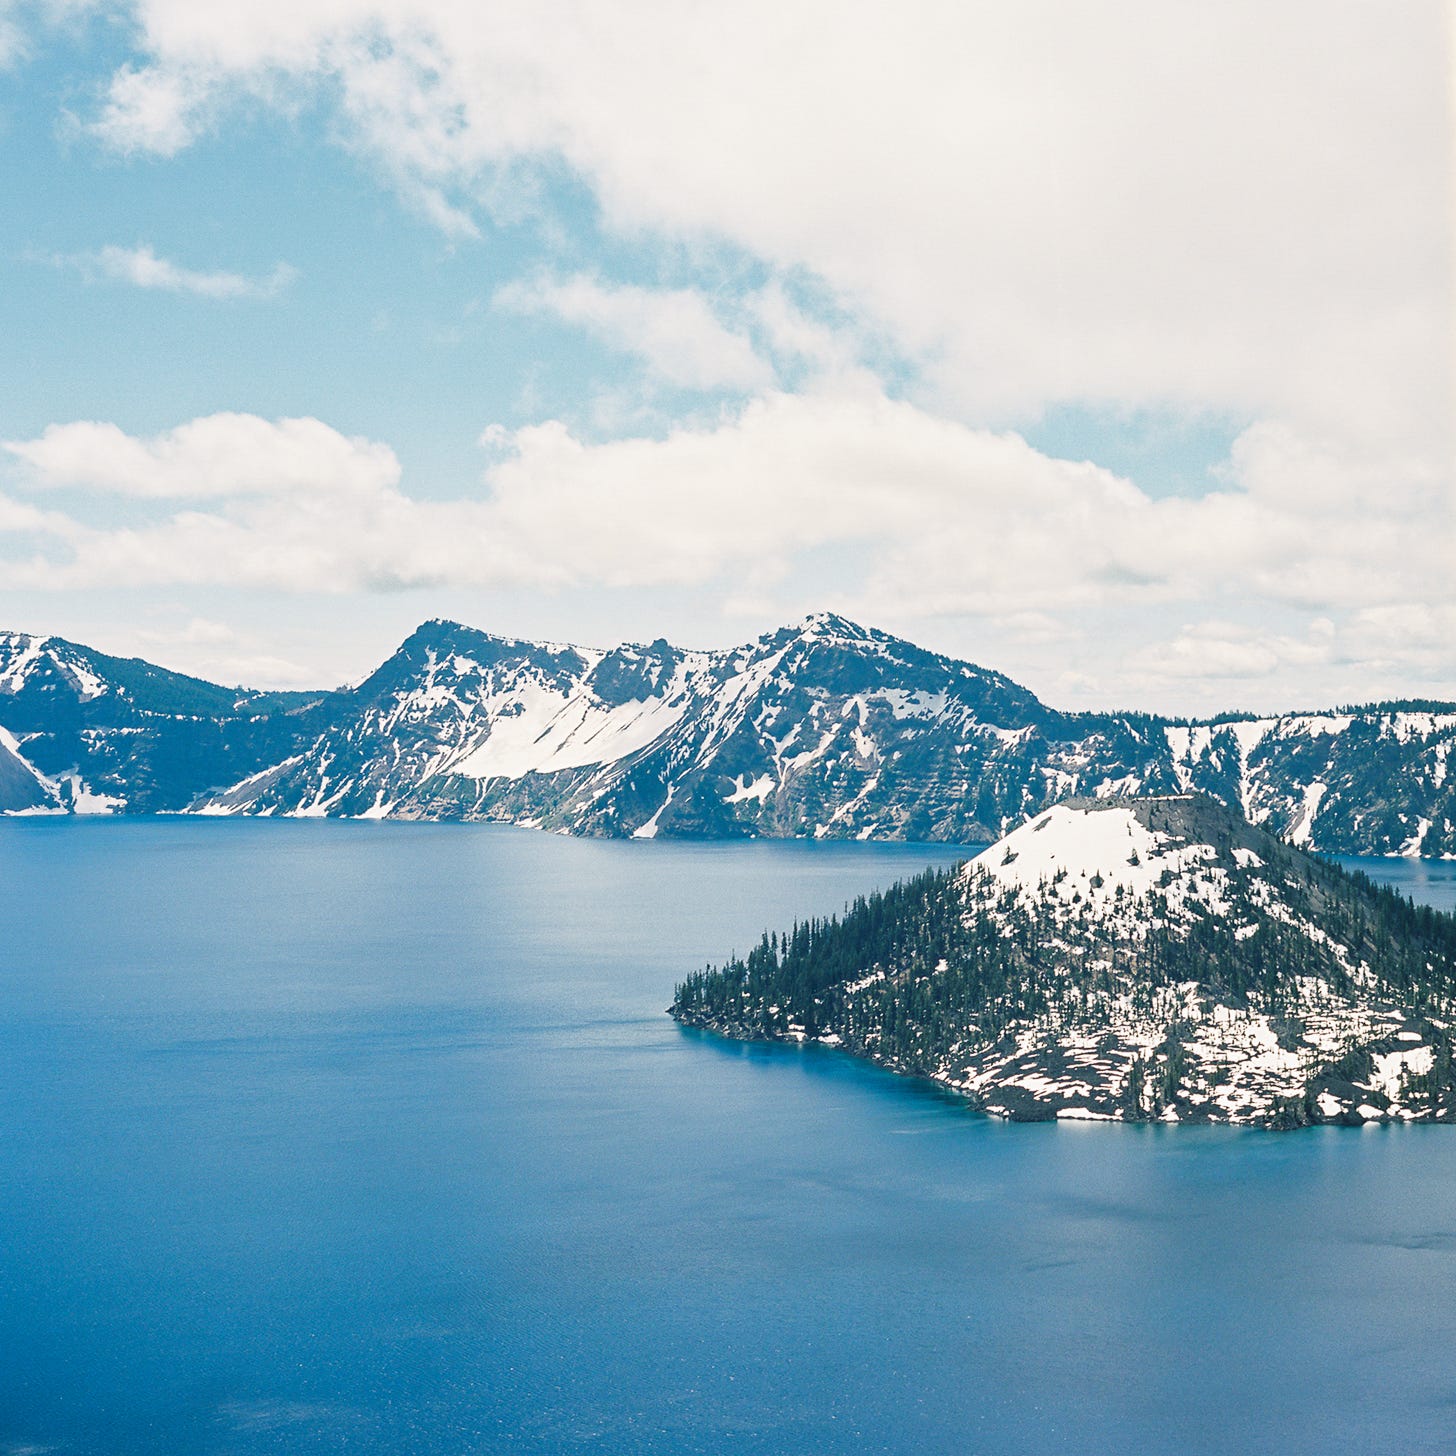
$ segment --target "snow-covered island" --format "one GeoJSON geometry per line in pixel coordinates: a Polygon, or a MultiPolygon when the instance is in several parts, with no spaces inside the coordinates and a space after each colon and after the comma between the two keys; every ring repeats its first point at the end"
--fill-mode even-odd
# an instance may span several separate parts
{"type": "Polygon", "coordinates": [[[1456,1121],[1451,1031],[1456,1011],[1456,918],[1412,903],[1274,837],[1215,799],[1193,795],[1069,801],[1044,811],[965,865],[921,876],[853,906],[842,918],[768,935],[750,955],[690,976],[678,989],[670,1012],[682,1023],[742,1039],[820,1042],[961,1091],[989,1112],[1015,1120],[1090,1119],[1226,1122],[1285,1128],[1323,1122],[1456,1121]]]}

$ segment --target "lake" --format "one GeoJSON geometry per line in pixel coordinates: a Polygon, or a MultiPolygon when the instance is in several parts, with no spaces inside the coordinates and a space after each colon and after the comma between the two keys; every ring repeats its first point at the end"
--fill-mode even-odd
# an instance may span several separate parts
{"type": "MultiPolygon", "coordinates": [[[[663,1014],[678,977],[781,926],[959,853],[942,846],[604,843],[474,825],[72,820],[0,822],[0,1456],[130,1456],[134,1453],[920,1453],[1449,1453],[1456,1428],[1456,1127],[1250,1130],[996,1123],[933,1090],[823,1050],[740,1046],[681,1030],[663,1014]]],[[[1456,865],[1361,860],[1360,866],[1447,908],[1456,903],[1456,865]]]]}

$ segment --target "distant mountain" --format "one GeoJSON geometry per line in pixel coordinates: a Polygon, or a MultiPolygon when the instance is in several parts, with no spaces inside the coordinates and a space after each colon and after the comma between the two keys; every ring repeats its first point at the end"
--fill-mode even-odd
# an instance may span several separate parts
{"type": "Polygon", "coordinates": [[[679,986],[671,1013],[682,1022],[742,1039],[819,1041],[959,1089],[992,1113],[1018,1120],[1064,1118],[1248,1123],[1276,1127],[1332,1122],[1456,1120],[1451,1043],[1456,1000],[1456,918],[1411,903],[1275,838],[1211,798],[1193,796],[1071,801],[1043,812],[963,867],[930,873],[854,906],[842,920],[804,924],[766,938],[749,956],[696,975],[679,986]]]}
{"type": "Polygon", "coordinates": [[[324,719],[318,711],[329,695],[252,692],[225,688],[132,659],[116,658],[59,638],[0,632],[0,812],[141,813],[189,808],[210,787],[284,753],[324,719]]]}
{"type": "Polygon", "coordinates": [[[1274,831],[1323,850],[1357,853],[1456,854],[1456,780],[1447,777],[1456,705],[1386,705],[1331,714],[1178,723],[1144,714],[1062,714],[999,673],[941,655],[826,613],[730,651],[684,651],[661,641],[606,650],[516,641],[439,620],[422,625],[376,672],[355,687],[320,693],[258,693],[224,688],[56,639],[0,633],[0,811],[320,815],[495,820],[600,836],[798,836],[990,841],[1045,805],[1074,794],[1206,792],[1238,805],[1274,831]]]}

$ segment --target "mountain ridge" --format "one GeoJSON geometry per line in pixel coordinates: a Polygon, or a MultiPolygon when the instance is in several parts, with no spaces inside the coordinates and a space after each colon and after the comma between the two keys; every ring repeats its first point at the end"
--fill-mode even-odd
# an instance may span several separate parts
{"type": "Polygon", "coordinates": [[[490,820],[602,836],[819,837],[988,841],[1049,803],[1074,794],[1209,792],[1301,843],[1345,853],[1456,854],[1456,786],[1445,772],[1456,731],[1456,704],[1183,720],[1136,712],[1062,712],[997,671],[947,656],[831,613],[817,613],[733,649],[681,649],[661,639],[606,649],[501,636],[441,617],[423,623],[364,679],[333,690],[275,693],[229,688],[55,638],[0,632],[0,811],[323,815],[490,820]]]}

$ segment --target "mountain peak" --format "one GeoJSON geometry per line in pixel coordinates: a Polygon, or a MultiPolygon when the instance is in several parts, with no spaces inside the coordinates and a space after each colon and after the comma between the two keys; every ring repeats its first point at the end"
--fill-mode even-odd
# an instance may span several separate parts
{"type": "Polygon", "coordinates": [[[447,618],[431,618],[420,624],[401,644],[396,653],[409,656],[422,651],[433,651],[439,656],[462,652],[481,651],[521,650],[528,654],[572,651],[576,649],[550,642],[519,639],[494,633],[447,618]]]}
{"type": "Polygon", "coordinates": [[[1134,797],[1078,798],[1054,805],[1012,831],[973,860],[967,871],[968,879],[984,873],[998,892],[1008,890],[1054,915],[1070,912],[1101,919],[1116,918],[1155,895],[1162,897],[1173,920],[1185,920],[1194,914],[1221,912],[1227,907],[1232,882],[1276,859],[1288,859],[1288,852],[1270,834],[1251,825],[1227,806],[1202,794],[1134,797]]]}
{"type": "Polygon", "coordinates": [[[880,635],[845,617],[832,611],[820,610],[809,614],[783,630],[803,639],[834,638],[856,641],[869,641],[880,635]]]}
{"type": "MultiPolygon", "coordinates": [[[[332,694],[244,693],[52,637],[0,632],[0,725],[26,743],[26,757],[53,780],[75,772],[86,783],[138,813],[165,810],[504,818],[582,833],[935,839],[983,845],[1043,807],[1077,794],[1175,795],[1203,789],[1296,843],[1347,853],[1452,856],[1456,851],[1456,705],[1198,724],[1131,714],[1062,714],[1007,677],[829,612],[820,611],[736,647],[681,651],[661,639],[602,648],[495,635],[444,617],[425,621],[369,676],[332,694]]],[[[1239,870],[1227,847],[1239,842],[1264,857],[1261,842],[1206,800],[1167,798],[1132,803],[1135,833],[1213,844],[1224,871],[1239,870]]],[[[1112,880],[1134,846],[1085,869],[1112,880]]],[[[1029,872],[1037,857],[1012,845],[1010,865],[1029,872]]],[[[1119,801],[1098,798],[1084,812],[1105,817],[1119,801]]]]}
{"type": "Polygon", "coordinates": [[[451,644],[465,638],[491,640],[491,634],[452,619],[436,617],[426,620],[413,630],[401,645],[401,649],[412,646],[431,646],[442,643],[451,644]]]}

